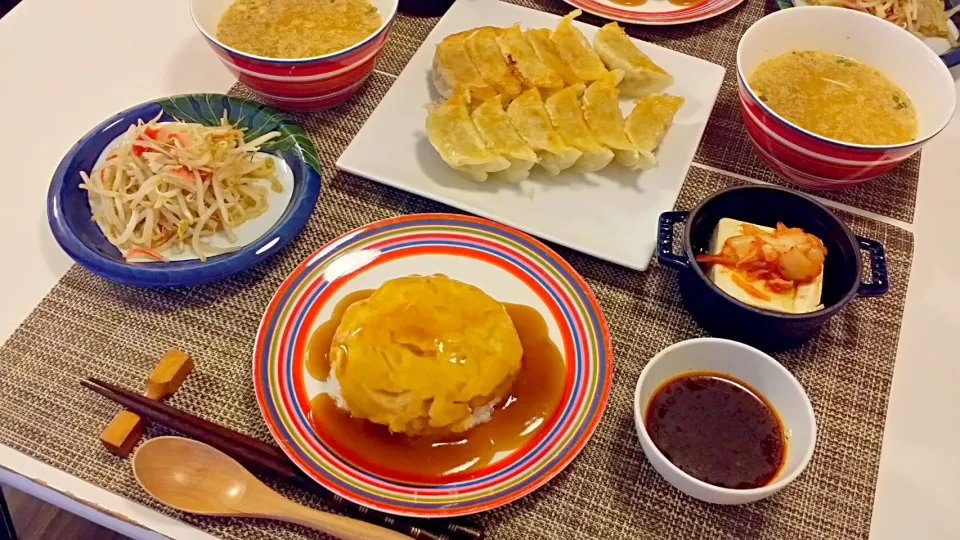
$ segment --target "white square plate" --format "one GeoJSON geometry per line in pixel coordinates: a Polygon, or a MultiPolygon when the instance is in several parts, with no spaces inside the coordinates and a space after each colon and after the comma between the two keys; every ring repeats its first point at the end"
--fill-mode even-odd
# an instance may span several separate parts
{"type": "MultiPolygon", "coordinates": [[[[484,25],[506,27],[518,22],[526,28],[554,28],[561,18],[555,15],[492,0],[458,0],[434,28],[336,164],[339,169],[486,217],[568,247],[637,270],[646,270],[655,249],[658,214],[672,209],[700,141],[724,76],[725,68],[697,58],[637,40],[638,47],[676,79],[666,93],[682,96],[686,100],[656,153],[660,166],[648,171],[631,171],[613,164],[598,173],[579,174],[566,171],[552,179],[536,166],[531,177],[517,186],[493,179],[478,185],[444,163],[430,143],[425,132],[426,104],[441,98],[432,84],[431,70],[435,46],[448,35],[484,25]]],[[[598,27],[576,23],[591,43],[598,27]]],[[[633,108],[632,100],[623,99],[620,105],[626,114],[633,108]]]]}

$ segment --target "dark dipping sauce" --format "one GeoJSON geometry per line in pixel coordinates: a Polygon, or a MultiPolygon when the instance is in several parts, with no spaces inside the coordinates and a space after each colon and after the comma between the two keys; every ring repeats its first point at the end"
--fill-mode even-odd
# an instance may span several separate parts
{"type": "Polygon", "coordinates": [[[785,441],[781,422],[773,410],[758,393],[744,383],[723,374],[708,372],[686,373],[668,381],[657,389],[647,407],[645,421],[647,432],[656,446],[669,461],[688,474],[704,482],[720,487],[738,489],[749,489],[763,486],[775,479],[785,460],[785,441]]]}

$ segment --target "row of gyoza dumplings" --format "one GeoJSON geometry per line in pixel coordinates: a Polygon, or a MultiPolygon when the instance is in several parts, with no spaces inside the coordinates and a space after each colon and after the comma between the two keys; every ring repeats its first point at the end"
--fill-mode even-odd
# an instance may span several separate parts
{"type": "Polygon", "coordinates": [[[599,30],[592,47],[572,22],[580,10],[566,16],[555,30],[484,27],[446,37],[437,47],[434,62],[434,82],[439,92],[449,99],[429,112],[426,131],[431,142],[448,165],[463,171],[478,181],[484,181],[489,173],[508,181],[519,181],[527,177],[531,168],[538,163],[551,177],[568,168],[580,173],[600,170],[614,160],[631,169],[655,167],[654,151],[684,99],[658,93],[673,83],[673,78],[638,49],[615,22],[599,30]],[[630,115],[624,120],[618,102],[620,93],[628,97],[640,97],[630,115]]]}

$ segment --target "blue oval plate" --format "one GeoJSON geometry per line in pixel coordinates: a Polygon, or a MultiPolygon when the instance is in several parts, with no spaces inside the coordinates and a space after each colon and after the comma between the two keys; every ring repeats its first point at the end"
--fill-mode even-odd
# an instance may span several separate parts
{"type": "Polygon", "coordinates": [[[189,94],[154,100],[130,108],[106,120],[86,134],[65,156],[55,172],[48,193],[47,208],[49,224],[58,243],[78,264],[102,277],[129,285],[158,288],[196,285],[226,278],[266,259],[286,246],[305,225],[315,206],[321,187],[319,159],[312,143],[304,131],[282,112],[253,101],[217,94],[189,94]],[[283,136],[263,144],[261,150],[285,161],[293,177],[293,188],[290,200],[279,219],[261,236],[237,251],[226,254],[208,257],[207,261],[191,260],[163,262],[127,262],[117,248],[110,243],[93,220],[87,193],[80,189],[80,171],[90,172],[106,147],[139,120],[148,121],[162,112],[161,121],[184,121],[216,126],[225,113],[231,122],[248,129],[248,138],[279,130],[283,136]]]}
{"type": "MultiPolygon", "coordinates": [[[[960,47],[951,48],[949,40],[945,38],[937,38],[921,38],[930,48],[939,55],[948,68],[960,64],[960,47]]],[[[806,7],[809,5],[803,0],[777,0],[775,3],[778,9],[782,9],[794,7],[806,7]]],[[[953,16],[949,21],[948,27],[950,32],[952,32],[955,39],[960,35],[958,28],[960,25],[960,13],[953,16]]],[[[958,4],[959,0],[944,0],[945,8],[950,9],[958,4]]]]}

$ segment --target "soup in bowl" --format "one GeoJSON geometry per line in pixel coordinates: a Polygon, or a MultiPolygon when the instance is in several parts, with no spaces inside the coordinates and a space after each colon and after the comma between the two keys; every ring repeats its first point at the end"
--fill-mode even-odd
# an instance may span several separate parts
{"type": "Polygon", "coordinates": [[[332,107],[348,99],[360,88],[372,71],[377,58],[384,47],[398,4],[398,0],[190,0],[190,10],[195,24],[211,47],[224,63],[241,81],[259,94],[266,103],[287,109],[310,110],[332,107]]]}
{"type": "Polygon", "coordinates": [[[919,39],[887,21],[848,9],[818,6],[781,11],[764,17],[745,32],[738,47],[737,64],[740,101],[745,125],[758,154],[770,168],[793,182],[809,187],[832,189],[854,186],[884,173],[914,154],[947,125],[954,115],[956,97],[953,79],[942,61],[919,39]]]}

